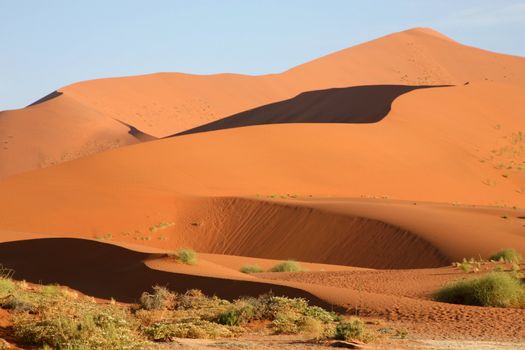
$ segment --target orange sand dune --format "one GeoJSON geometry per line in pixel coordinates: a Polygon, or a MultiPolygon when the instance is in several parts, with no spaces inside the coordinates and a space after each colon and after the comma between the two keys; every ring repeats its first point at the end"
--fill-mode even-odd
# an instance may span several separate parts
{"type": "Polygon", "coordinates": [[[292,98],[302,92],[361,85],[401,84],[406,85],[430,85],[463,84],[468,81],[493,81],[525,86],[525,62],[523,58],[493,53],[459,44],[429,29],[413,29],[390,35],[328,55],[279,74],[252,76],[229,74],[202,76],[174,73],[163,73],[133,77],[101,79],[77,83],[60,89],[25,109],[3,112],[0,116],[0,141],[5,144],[0,153],[0,178],[112,148],[133,143],[143,137],[130,137],[122,126],[117,125],[117,120],[132,128],[132,135],[145,133],[157,137],[168,136],[263,105],[292,98]]]}
{"type": "Polygon", "coordinates": [[[1,181],[0,229],[127,241],[174,248],[185,244],[200,251],[278,259],[293,258],[313,262],[372,267],[408,267],[441,266],[466,256],[485,256],[509,245],[525,252],[521,210],[511,208],[524,206],[523,150],[525,122],[517,108],[524,94],[524,88],[505,84],[473,83],[465,86],[422,89],[405,94],[394,101],[390,114],[377,124],[286,124],[253,126],[186,135],[114,150],[1,181]],[[205,199],[210,196],[253,197],[261,199],[285,197],[285,205],[274,206],[246,200],[205,199]],[[384,197],[387,203],[370,204],[349,201],[350,197],[384,197]],[[505,210],[494,208],[472,208],[458,203],[507,206],[505,210]],[[342,204],[329,200],[318,202],[316,198],[341,198],[342,204]],[[443,206],[429,203],[420,208],[421,201],[449,203],[443,206]],[[167,224],[161,231],[154,227],[161,223],[167,224]],[[373,248],[378,255],[367,254],[373,248]],[[414,205],[399,200],[419,202],[414,205]]]}
{"type": "Polygon", "coordinates": [[[57,95],[43,102],[37,103],[24,109],[0,112],[0,178],[22,172],[52,165],[109,149],[132,144],[139,142],[140,134],[130,135],[130,128],[115,120],[105,117],[99,112],[78,102],[67,95],[57,95]]]}
{"type": "Polygon", "coordinates": [[[279,74],[259,76],[248,76],[233,74],[224,74],[201,76],[176,73],[163,73],[133,77],[91,80],[64,87],[60,91],[108,115],[123,121],[157,137],[168,136],[231,115],[266,104],[291,98],[302,92],[339,87],[385,84],[420,85],[459,85],[469,81],[491,81],[525,85],[525,58],[498,54],[462,45],[447,38],[433,30],[417,28],[393,34],[322,57],[279,74]]]}

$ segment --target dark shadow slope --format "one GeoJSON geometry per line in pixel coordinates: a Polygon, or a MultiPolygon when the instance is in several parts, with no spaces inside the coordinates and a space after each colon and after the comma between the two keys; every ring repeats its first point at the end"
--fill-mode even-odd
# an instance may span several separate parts
{"type": "Polygon", "coordinates": [[[28,107],[36,105],[58,97],[63,94],[62,92],[54,91],[53,92],[47,95],[32,103],[25,107],[28,107]]]}
{"type": "Polygon", "coordinates": [[[375,123],[380,121],[389,113],[393,101],[402,94],[418,89],[445,86],[416,86],[394,85],[371,85],[342,88],[337,88],[305,92],[291,99],[270,104],[246,111],[182,132],[172,136],[255,125],[293,123],[375,123]]]}
{"type": "Polygon", "coordinates": [[[0,260],[3,266],[15,270],[13,278],[34,283],[65,285],[91,296],[108,299],[112,297],[123,302],[135,302],[143,291],[149,291],[153,285],[162,285],[180,293],[193,288],[202,290],[206,295],[215,295],[230,300],[243,296],[256,296],[270,291],[277,295],[306,298],[316,305],[330,307],[327,303],[307,292],[299,289],[266,283],[242,281],[180,274],[155,270],[146,266],[142,261],[155,257],[155,255],[137,252],[113,245],[89,240],[66,238],[51,238],[8,242],[0,244],[0,260]]]}

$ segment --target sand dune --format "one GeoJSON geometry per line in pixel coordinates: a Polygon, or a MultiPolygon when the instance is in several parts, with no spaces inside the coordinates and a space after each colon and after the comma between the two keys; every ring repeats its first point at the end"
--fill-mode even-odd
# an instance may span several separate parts
{"type": "Polygon", "coordinates": [[[233,276],[225,278],[206,277],[191,273],[191,269],[198,270],[199,266],[190,267],[189,272],[179,273],[180,264],[170,263],[169,272],[149,267],[151,262],[159,259],[158,255],[138,252],[109,244],[86,240],[53,238],[15,241],[0,244],[0,253],[7,266],[16,270],[15,277],[35,283],[56,283],[66,285],[89,295],[107,299],[112,297],[125,302],[135,302],[142,292],[155,284],[167,286],[174,291],[184,292],[189,288],[199,288],[208,294],[230,299],[246,296],[256,296],[270,291],[275,294],[307,298],[312,304],[343,312],[358,309],[361,316],[383,317],[390,324],[396,324],[414,331],[442,339],[444,332],[450,337],[475,337],[479,339],[523,339],[525,329],[520,321],[525,311],[517,309],[489,308],[436,303],[430,300],[429,295],[443,283],[465,276],[456,269],[448,268],[402,271],[350,270],[346,271],[317,271],[298,273],[266,273],[240,278],[233,276]]]}
{"type": "Polygon", "coordinates": [[[106,150],[114,148],[137,143],[140,137],[129,133],[130,128],[115,120],[106,117],[90,107],[83,105],[66,95],[59,94],[24,109],[0,112],[0,178],[38,168],[45,167],[106,150]]]}
{"type": "MultiPolygon", "coordinates": [[[[32,143],[35,147],[12,146],[0,154],[0,178],[25,171],[61,162],[138,141],[115,124],[115,119],[141,132],[141,136],[165,137],[261,106],[290,99],[304,92],[336,88],[345,88],[366,85],[460,85],[467,82],[488,81],[525,86],[525,62],[523,58],[493,53],[459,44],[431,30],[418,28],[390,35],[328,55],[281,73],[261,76],[247,76],[235,74],[224,74],[201,76],[178,73],[163,73],[132,77],[101,79],[77,83],[61,88],[24,109],[1,113],[3,141],[25,145],[32,143]],[[34,118],[39,121],[38,137],[33,138],[33,133],[34,118]],[[16,140],[4,139],[17,134],[16,140]],[[75,130],[83,130],[82,138],[75,130]],[[19,123],[14,120],[32,120],[19,123]]],[[[247,115],[241,114],[237,118],[244,119],[247,115]]],[[[243,120],[242,125],[251,124],[243,120]]],[[[366,117],[353,117],[361,120],[366,117]]]]}
{"type": "Polygon", "coordinates": [[[522,165],[523,121],[517,108],[524,93],[521,87],[492,83],[471,84],[462,86],[416,90],[396,99],[388,116],[377,124],[290,124],[262,125],[186,135],[109,151],[42,170],[5,179],[1,183],[0,228],[5,230],[35,232],[91,238],[111,236],[111,240],[136,241],[149,245],[172,247],[187,245],[204,252],[251,256],[277,259],[292,258],[315,262],[372,267],[406,267],[441,266],[466,256],[487,255],[510,244],[525,253],[521,210],[511,208],[524,206],[522,190],[525,185],[522,165]],[[253,204],[252,200],[205,199],[215,197],[248,197],[273,201],[283,196],[284,205],[253,204]],[[155,236],[150,228],[162,222],[174,224],[155,236]],[[367,204],[363,197],[386,198],[386,203],[367,204]],[[469,205],[507,206],[508,209],[474,208],[469,205]],[[378,258],[366,253],[369,248],[381,252],[378,258]],[[433,204],[423,205],[422,201],[444,203],[443,207],[433,204]],[[357,203],[347,198],[359,198],[357,203]]]}
{"type": "Polygon", "coordinates": [[[373,123],[381,121],[389,113],[393,101],[402,94],[421,88],[429,88],[430,86],[375,85],[374,85],[372,86],[361,86],[305,92],[291,99],[259,107],[188,130],[178,134],[180,135],[238,127],[257,125],[291,123],[373,123]]]}
{"type": "Polygon", "coordinates": [[[218,119],[274,102],[289,99],[303,92],[316,90],[363,85],[391,84],[398,85],[461,85],[469,81],[488,81],[509,83],[525,86],[525,58],[497,54],[459,44],[432,30],[417,28],[393,34],[322,57],[279,74],[259,76],[246,76],[234,74],[222,74],[207,76],[200,76],[175,73],[163,73],[134,77],[91,80],[70,85],[58,90],[88,105],[157,137],[162,137],[181,132],[218,119]]]}
{"type": "Polygon", "coordinates": [[[165,285],[176,291],[185,292],[190,287],[199,289],[208,294],[230,299],[242,296],[255,296],[272,291],[279,295],[291,295],[308,298],[312,303],[328,307],[327,303],[301,289],[256,281],[214,278],[180,274],[152,269],[145,265],[144,261],[156,257],[154,255],[137,252],[113,245],[88,240],[52,238],[48,239],[24,240],[0,243],[0,255],[5,266],[15,270],[15,277],[35,283],[56,283],[68,286],[89,295],[108,299],[112,297],[122,301],[136,302],[141,293],[148,290],[154,285],[165,285]]]}

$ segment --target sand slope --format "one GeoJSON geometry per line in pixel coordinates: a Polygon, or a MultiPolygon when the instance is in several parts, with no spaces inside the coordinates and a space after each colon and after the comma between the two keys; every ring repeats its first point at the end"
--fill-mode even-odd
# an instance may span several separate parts
{"type": "Polygon", "coordinates": [[[49,233],[80,237],[122,240],[166,247],[191,246],[199,251],[279,259],[292,258],[315,262],[373,267],[409,267],[440,266],[467,256],[486,256],[501,248],[512,246],[525,252],[522,211],[511,207],[523,207],[523,137],[524,123],[515,107],[524,95],[521,87],[491,83],[473,83],[465,86],[422,89],[408,93],[394,101],[391,112],[378,124],[284,124],[251,126],[180,136],[109,151],[42,170],[5,179],[0,184],[1,204],[0,228],[5,230],[49,233]],[[255,203],[251,200],[205,199],[215,197],[250,197],[256,200],[285,201],[277,206],[255,203]],[[161,223],[169,223],[167,229],[153,232],[151,228],[161,223]],[[383,198],[383,202],[368,203],[366,197],[383,198]],[[382,252],[376,256],[365,253],[370,249],[382,252]],[[508,206],[500,209],[482,206],[508,206]]]}
{"type": "Polygon", "coordinates": [[[33,105],[24,109],[0,112],[0,178],[22,172],[52,165],[106,150],[139,142],[140,136],[129,134],[130,128],[119,122],[103,115],[99,112],[78,102],[66,95],[55,95],[54,97],[33,105]]]}
{"type": "Polygon", "coordinates": [[[30,107],[20,110],[3,112],[0,117],[3,142],[11,142],[11,147],[0,152],[0,177],[7,176],[135,142],[113,119],[118,120],[137,130],[156,137],[168,136],[263,105],[292,98],[302,92],[341,87],[384,84],[425,85],[462,84],[468,81],[495,81],[523,86],[525,79],[525,59],[492,53],[459,44],[429,29],[413,29],[387,36],[325,56],[282,73],[262,76],[247,76],[232,74],[201,76],[176,73],[163,73],[132,77],[93,80],[69,85],[43,98],[30,107]],[[35,127],[38,127],[38,137],[34,138],[35,127]],[[34,147],[20,146],[33,143],[34,147]]]}
{"type": "Polygon", "coordinates": [[[487,81],[506,82],[523,86],[525,82],[525,58],[497,54],[459,44],[430,29],[417,29],[396,33],[322,57],[282,73],[262,76],[246,76],[234,74],[222,74],[207,76],[200,76],[175,73],[163,73],[134,77],[104,79],[82,82],[64,87],[60,91],[109,115],[136,126],[147,133],[159,137],[170,135],[231,115],[266,104],[291,98],[302,92],[332,88],[362,85],[391,84],[414,85],[458,85],[470,81],[487,81]]]}

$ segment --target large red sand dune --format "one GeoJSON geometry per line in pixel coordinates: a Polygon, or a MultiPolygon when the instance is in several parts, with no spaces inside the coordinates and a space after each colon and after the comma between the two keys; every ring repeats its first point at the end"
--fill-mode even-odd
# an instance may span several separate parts
{"type": "Polygon", "coordinates": [[[178,291],[194,288],[229,298],[266,292],[305,297],[322,306],[332,304],[405,324],[412,330],[458,336],[524,338],[523,310],[448,305],[430,301],[430,294],[442,284],[465,275],[445,265],[465,257],[487,257],[501,248],[513,247],[525,254],[525,126],[522,107],[525,94],[525,59],[466,47],[430,30],[417,29],[394,34],[329,55],[280,74],[253,77],[229,74],[206,76],[166,73],[135,77],[96,80],[70,85],[22,110],[2,112],[0,116],[0,177],[71,160],[58,165],[3,178],[0,183],[0,261],[16,270],[16,277],[35,282],[63,283],[92,295],[131,301],[153,284],[167,284],[178,291]],[[240,265],[257,263],[266,268],[288,257],[299,260],[310,269],[309,273],[248,275],[239,273],[240,265]],[[177,265],[163,253],[187,246],[200,252],[197,266],[177,265]],[[427,270],[376,271],[371,268],[423,268],[427,270]],[[145,143],[148,134],[154,137],[176,136],[145,143]]]}
{"type": "Polygon", "coordinates": [[[390,35],[325,56],[282,73],[260,76],[248,76],[233,74],[202,76],[177,73],[163,73],[132,77],[93,80],[72,84],[42,99],[39,104],[15,111],[0,112],[0,142],[4,143],[0,153],[0,178],[112,148],[137,142],[117,120],[154,137],[162,137],[182,132],[216,120],[267,104],[288,99],[307,91],[364,85],[398,84],[407,85],[457,85],[475,81],[502,82],[521,86],[525,85],[525,62],[523,58],[493,53],[459,44],[430,29],[414,29],[390,35]]]}
{"type": "Polygon", "coordinates": [[[525,252],[521,210],[511,208],[524,206],[523,148],[523,122],[516,107],[524,94],[522,87],[485,82],[453,87],[423,89],[407,93],[394,101],[391,112],[378,124],[285,124],[252,126],[185,135],[109,151],[49,168],[9,178],[0,182],[0,192],[5,200],[0,203],[0,229],[136,242],[170,248],[184,245],[193,247],[199,251],[280,259],[293,258],[314,262],[376,267],[409,267],[440,266],[467,256],[486,256],[509,245],[525,252]],[[205,199],[209,197],[250,197],[259,200],[231,199],[205,199]],[[169,222],[165,230],[156,231],[153,226],[169,222]],[[281,204],[265,204],[261,199],[274,201],[278,198],[281,204]],[[373,202],[363,197],[383,198],[373,202]],[[507,206],[503,209],[480,206],[507,206]]]}

